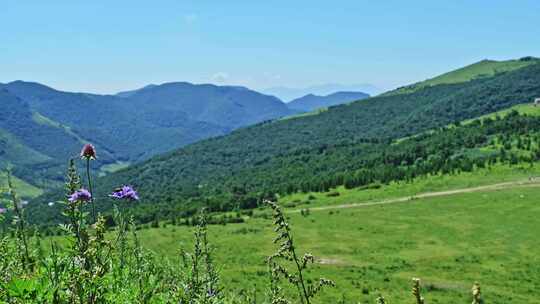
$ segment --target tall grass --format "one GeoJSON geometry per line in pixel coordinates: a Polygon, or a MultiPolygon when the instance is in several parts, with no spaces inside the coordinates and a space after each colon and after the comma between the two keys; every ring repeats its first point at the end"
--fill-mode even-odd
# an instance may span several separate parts
{"type": "MultiPolygon", "coordinates": [[[[60,203],[64,205],[63,216],[68,220],[61,227],[68,245],[58,243],[53,239],[42,240],[32,227],[28,227],[24,212],[24,207],[15,190],[9,172],[6,185],[2,190],[1,200],[0,222],[9,221],[9,231],[0,237],[0,303],[125,303],[248,304],[264,303],[273,304],[298,303],[307,304],[318,303],[317,295],[327,287],[340,288],[327,278],[312,278],[308,269],[315,259],[310,253],[301,254],[293,233],[292,226],[278,204],[274,202],[266,202],[272,210],[276,237],[274,242],[277,246],[276,251],[265,258],[268,268],[268,281],[265,295],[259,298],[256,293],[232,291],[222,284],[219,271],[220,265],[216,265],[213,256],[214,249],[208,237],[206,213],[202,209],[197,220],[193,249],[179,248],[180,264],[159,261],[153,253],[143,248],[138,235],[138,226],[129,214],[130,204],[137,204],[138,196],[132,188],[127,186],[111,191],[111,197],[117,199],[113,217],[114,227],[107,227],[105,217],[94,212],[94,198],[91,191],[85,190],[78,172],[76,161],[72,159],[69,163],[66,178],[66,198],[60,203]],[[112,238],[105,235],[111,229],[112,238]]],[[[413,279],[412,295],[417,304],[424,304],[420,279],[413,279]]],[[[472,289],[471,299],[473,304],[482,303],[480,286],[476,283],[472,289]]],[[[382,295],[373,300],[379,303],[389,303],[382,295]]],[[[87,187],[91,187],[91,177],[87,171],[87,187]]],[[[87,169],[90,158],[82,157],[87,169]]],[[[338,303],[346,303],[345,298],[338,303]]]]}

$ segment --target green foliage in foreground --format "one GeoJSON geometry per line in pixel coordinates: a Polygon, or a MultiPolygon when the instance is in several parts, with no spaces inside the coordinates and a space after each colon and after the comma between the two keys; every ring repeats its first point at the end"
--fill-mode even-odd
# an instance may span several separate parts
{"type": "MultiPolygon", "coordinates": [[[[60,247],[57,242],[51,241],[50,251],[46,253],[41,243],[41,237],[34,232],[35,244],[31,244],[31,234],[25,216],[25,207],[15,190],[11,174],[7,171],[7,187],[0,192],[0,202],[8,208],[0,208],[0,224],[7,218],[12,223],[8,227],[10,236],[1,235],[0,244],[0,302],[5,303],[73,303],[86,304],[109,303],[167,303],[196,304],[257,303],[256,299],[246,295],[226,295],[212,257],[212,249],[207,236],[206,218],[203,211],[197,222],[192,252],[180,251],[182,261],[173,265],[157,263],[154,256],[142,248],[135,222],[121,211],[140,199],[131,187],[130,193],[115,191],[118,200],[113,219],[117,229],[111,241],[106,238],[106,221],[104,217],[84,212],[86,204],[94,205],[90,175],[90,165],[87,166],[87,184],[89,191],[82,187],[81,179],[77,172],[75,161],[71,159],[67,175],[66,189],[67,199],[61,204],[65,206],[62,214],[69,222],[60,226],[65,233],[64,246],[60,247]]],[[[277,250],[267,258],[269,283],[265,303],[285,304],[295,302],[311,304],[323,287],[335,285],[332,281],[322,278],[315,282],[307,276],[308,265],[314,263],[314,257],[308,254],[298,257],[290,226],[278,205],[269,202],[274,211],[277,250]],[[297,287],[298,293],[293,297],[283,294],[282,281],[297,287]]],[[[88,165],[95,158],[95,151],[90,145],[83,155],[88,165]]]]}
{"type": "MultiPolygon", "coordinates": [[[[538,221],[539,206],[535,202],[539,188],[523,187],[495,192],[473,193],[422,200],[415,200],[400,204],[374,207],[296,212],[292,210],[283,212],[273,203],[274,217],[265,209],[256,212],[243,224],[207,227],[203,216],[193,232],[191,228],[171,226],[154,229],[139,229],[125,216],[133,202],[119,203],[114,219],[117,225],[114,231],[107,233],[104,219],[100,218],[95,224],[89,225],[89,217],[80,209],[84,201],[66,202],[65,216],[70,219],[70,224],[63,226],[67,236],[42,240],[39,236],[30,237],[25,225],[23,209],[18,209],[18,199],[11,184],[6,191],[12,202],[8,205],[16,214],[10,236],[2,237],[0,243],[0,300],[9,303],[285,303],[365,303],[409,300],[445,303],[468,302],[481,303],[479,285],[474,286],[473,295],[467,291],[475,280],[485,282],[484,296],[490,303],[529,302],[536,296],[531,293],[539,277],[540,269],[535,253],[540,246],[534,236],[538,221]],[[421,284],[417,279],[410,280],[418,274],[424,279],[421,284]],[[413,296],[406,291],[413,285],[413,296]],[[314,253],[300,256],[299,251],[314,253]],[[329,285],[337,286],[331,289],[321,288],[329,285]],[[318,279],[326,276],[335,280],[318,279]]],[[[80,186],[80,180],[72,169],[67,184],[68,194],[80,186]]]]}

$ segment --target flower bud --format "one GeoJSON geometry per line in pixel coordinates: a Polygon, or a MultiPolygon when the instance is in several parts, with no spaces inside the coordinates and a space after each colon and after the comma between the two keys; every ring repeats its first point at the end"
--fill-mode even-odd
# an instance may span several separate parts
{"type": "Polygon", "coordinates": [[[95,148],[93,145],[89,144],[85,144],[82,149],[80,154],[81,158],[89,160],[93,160],[96,159],[96,153],[95,148]]]}

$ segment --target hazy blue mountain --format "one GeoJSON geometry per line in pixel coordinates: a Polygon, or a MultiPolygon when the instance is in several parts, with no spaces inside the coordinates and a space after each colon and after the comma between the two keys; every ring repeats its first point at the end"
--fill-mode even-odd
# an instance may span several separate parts
{"type": "Polygon", "coordinates": [[[180,110],[188,114],[189,118],[199,121],[204,121],[232,129],[292,114],[294,113],[282,101],[275,97],[262,94],[243,87],[233,86],[218,86],[210,84],[201,84],[197,85],[185,82],[174,82],[143,89],[130,96],[130,103],[135,107],[142,109],[162,109],[168,111],[176,111],[180,110]]]}
{"type": "Polygon", "coordinates": [[[337,92],[325,96],[321,96],[310,94],[293,100],[287,104],[290,109],[309,112],[318,109],[351,102],[371,97],[367,94],[362,92],[337,92]]]}
{"type": "Polygon", "coordinates": [[[293,100],[309,94],[318,95],[324,96],[336,92],[344,91],[351,92],[364,92],[372,96],[382,93],[382,90],[373,85],[369,84],[355,84],[351,85],[335,84],[323,84],[302,88],[280,87],[275,87],[262,90],[263,93],[276,96],[285,102],[289,102],[293,100]]]}
{"type": "Polygon", "coordinates": [[[121,97],[125,97],[124,98],[130,97],[138,92],[142,91],[143,90],[152,88],[158,86],[154,84],[150,84],[139,89],[120,92],[114,95],[121,97]]]}

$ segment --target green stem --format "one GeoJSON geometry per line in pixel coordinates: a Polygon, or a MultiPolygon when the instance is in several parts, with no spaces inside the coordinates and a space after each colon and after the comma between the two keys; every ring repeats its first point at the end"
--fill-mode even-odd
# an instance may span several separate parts
{"type": "MultiPolygon", "coordinates": [[[[304,303],[304,298],[306,302],[305,303],[310,304],[310,302],[306,287],[304,282],[302,270],[302,266],[301,266],[296,253],[292,236],[292,233],[288,225],[287,226],[286,224],[285,229],[290,246],[290,251],[293,257],[293,259],[296,265],[298,273],[299,284],[297,284],[297,286],[299,290],[301,302],[304,303]]],[[[285,220],[284,217],[283,220],[285,220]]]]}
{"type": "Polygon", "coordinates": [[[95,207],[94,198],[91,180],[90,169],[90,160],[91,159],[87,158],[87,166],[86,166],[88,185],[89,189],[88,189],[91,195],[91,199],[90,199],[92,210],[93,221],[94,223],[97,221],[96,218],[96,214],[95,207]]]}
{"type": "MultiPolygon", "coordinates": [[[[303,295],[305,298],[307,304],[310,304],[309,296],[306,289],[303,277],[302,268],[302,267],[299,262],[296,253],[293,243],[292,238],[289,233],[289,237],[291,245],[291,251],[293,255],[293,258],[297,267],[299,279],[302,289],[303,295]]],[[[303,299],[301,303],[304,303],[303,299]]],[[[288,227],[287,230],[289,230],[288,227]]]]}
{"type": "Polygon", "coordinates": [[[30,259],[27,240],[25,230],[25,224],[22,210],[20,210],[19,206],[20,202],[13,187],[11,176],[11,174],[8,170],[7,175],[7,179],[9,191],[11,195],[13,204],[14,204],[14,209],[18,218],[19,231],[18,235],[23,243],[24,248],[24,252],[23,265],[26,269],[29,265],[30,259]]]}

